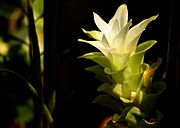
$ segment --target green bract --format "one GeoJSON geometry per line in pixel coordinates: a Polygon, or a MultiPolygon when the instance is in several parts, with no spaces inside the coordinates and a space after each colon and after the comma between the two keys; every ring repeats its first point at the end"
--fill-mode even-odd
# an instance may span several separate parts
{"type": "MultiPolygon", "coordinates": [[[[82,29],[84,33],[93,39],[91,41],[80,39],[78,41],[87,43],[93,46],[98,49],[98,51],[85,54],[79,57],[89,59],[97,63],[97,65],[85,69],[96,74],[96,78],[102,81],[104,83],[98,87],[98,91],[104,92],[105,94],[99,96],[93,101],[112,108],[119,113],[121,113],[119,117],[116,115],[117,118],[114,120],[125,119],[132,126],[137,125],[137,121],[135,117],[132,112],[139,115],[144,116],[145,113],[141,112],[141,109],[145,109],[149,105],[147,99],[155,99],[155,94],[149,96],[149,89],[152,85],[152,78],[155,71],[161,62],[161,58],[155,64],[151,65],[144,63],[144,58],[145,52],[151,48],[156,42],[156,40],[149,40],[142,43],[138,42],[142,33],[150,22],[156,19],[158,15],[145,19],[136,25],[132,27],[132,20],[128,20],[128,10],[126,5],[122,4],[117,10],[115,14],[107,24],[98,14],[94,13],[94,20],[97,27],[98,27],[99,31],[95,30],[89,31],[82,29]]],[[[160,86],[160,90],[164,89],[164,86],[160,86]]],[[[157,91],[158,95],[160,91],[157,91]]],[[[147,120],[143,122],[148,122],[147,120]]]]}

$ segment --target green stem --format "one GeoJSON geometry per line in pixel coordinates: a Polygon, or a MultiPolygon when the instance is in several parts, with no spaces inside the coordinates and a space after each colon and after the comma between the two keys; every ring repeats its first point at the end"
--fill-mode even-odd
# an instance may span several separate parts
{"type": "MultiPolygon", "coordinates": [[[[44,100],[42,84],[41,76],[40,61],[40,53],[39,49],[38,40],[37,36],[35,23],[31,0],[27,0],[27,15],[29,28],[29,32],[30,48],[30,55],[31,59],[30,64],[31,62],[32,76],[32,83],[36,89],[39,95],[40,99],[44,100]]],[[[44,121],[41,115],[43,113],[42,108],[43,110],[43,104],[42,106],[35,102],[35,105],[37,105],[37,109],[35,111],[36,116],[35,123],[38,125],[35,127],[44,127],[44,121]]]]}
{"type": "Polygon", "coordinates": [[[28,20],[29,24],[29,33],[30,45],[31,59],[32,73],[33,81],[34,85],[36,85],[37,90],[40,96],[43,97],[42,86],[41,76],[40,63],[40,53],[39,48],[37,35],[36,30],[34,18],[34,16],[31,4],[31,0],[28,0],[27,13],[28,20]]]}

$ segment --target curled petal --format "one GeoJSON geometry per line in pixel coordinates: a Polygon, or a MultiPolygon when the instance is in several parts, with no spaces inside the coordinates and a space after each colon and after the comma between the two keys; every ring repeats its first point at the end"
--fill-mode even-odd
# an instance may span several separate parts
{"type": "Polygon", "coordinates": [[[86,31],[86,30],[82,28],[83,32],[89,36],[90,37],[95,39],[96,40],[101,41],[103,36],[103,34],[99,31],[94,30],[92,31],[86,31]]]}

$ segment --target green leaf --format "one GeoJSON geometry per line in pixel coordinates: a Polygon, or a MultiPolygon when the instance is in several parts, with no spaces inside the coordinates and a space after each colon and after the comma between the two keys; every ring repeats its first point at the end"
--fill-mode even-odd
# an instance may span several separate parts
{"type": "Polygon", "coordinates": [[[102,53],[98,52],[90,52],[92,53],[88,53],[81,56],[78,58],[84,58],[89,59],[99,64],[100,65],[105,68],[106,67],[110,67],[110,65],[109,61],[102,53]]]}
{"type": "Polygon", "coordinates": [[[128,98],[130,98],[131,94],[131,92],[137,92],[137,91],[141,85],[141,81],[143,73],[130,74],[126,73],[125,75],[125,79],[122,87],[123,97],[128,98]]]}
{"type": "Polygon", "coordinates": [[[52,115],[55,109],[56,103],[56,91],[55,89],[51,95],[50,100],[49,98],[48,105],[49,111],[52,115]]]}
{"type": "Polygon", "coordinates": [[[156,42],[155,40],[151,40],[147,41],[137,46],[135,54],[134,54],[130,57],[128,63],[128,67],[129,65],[133,73],[137,73],[140,72],[141,66],[143,64],[144,56],[145,52],[153,46],[156,42]]]}
{"type": "Polygon", "coordinates": [[[161,93],[165,91],[166,87],[166,83],[163,81],[155,81],[152,86],[152,92],[150,93],[154,93],[160,95],[161,93]]]}
{"type": "Polygon", "coordinates": [[[154,82],[149,93],[150,94],[145,94],[143,98],[141,107],[144,113],[147,115],[153,110],[154,106],[154,105],[156,102],[158,97],[166,88],[166,83],[162,81],[157,81],[155,82],[154,82]]]}
{"type": "Polygon", "coordinates": [[[129,60],[130,53],[119,53],[118,51],[114,50],[110,50],[110,54],[111,56],[110,61],[112,65],[111,67],[112,71],[117,71],[121,70],[127,66],[128,58],[129,60]]]}
{"type": "Polygon", "coordinates": [[[110,74],[114,82],[115,80],[116,83],[123,84],[124,78],[124,74],[123,74],[125,69],[127,68],[124,68],[121,70],[113,72],[109,70],[108,69],[107,67],[105,70],[105,72],[108,74],[110,74]]]}
{"type": "MultiPolygon", "coordinates": [[[[126,121],[126,117],[128,112],[130,111],[133,106],[128,106],[130,107],[125,107],[123,110],[123,111],[120,116],[119,120],[116,120],[116,122],[121,121],[126,121]]],[[[117,117],[117,119],[118,119],[118,118],[117,117]]]]}
{"type": "Polygon", "coordinates": [[[110,82],[111,84],[112,80],[111,77],[109,77],[111,76],[105,73],[103,68],[101,66],[97,65],[93,66],[92,66],[85,69],[86,70],[92,72],[96,74],[95,78],[103,82],[104,83],[110,82]]]}
{"type": "Polygon", "coordinates": [[[141,52],[145,52],[153,46],[157,41],[155,40],[149,40],[147,41],[142,43],[138,45],[136,49],[136,53],[141,52]]]}
{"type": "Polygon", "coordinates": [[[163,114],[159,111],[157,111],[156,115],[157,113],[156,117],[153,117],[148,120],[145,119],[141,120],[138,126],[140,128],[146,128],[144,127],[152,128],[156,128],[158,124],[163,117],[163,114]]]}
{"type": "Polygon", "coordinates": [[[126,121],[128,125],[133,127],[134,128],[136,125],[137,127],[138,119],[137,121],[138,118],[136,117],[144,117],[144,115],[139,108],[132,106],[128,107],[127,106],[124,110],[123,108],[123,111],[120,116],[120,118],[116,118],[118,119],[114,120],[115,122],[122,121],[126,121]]]}
{"type": "Polygon", "coordinates": [[[137,119],[137,115],[139,117],[143,117],[144,116],[139,108],[135,107],[133,107],[127,112],[126,119],[129,126],[137,126],[138,120],[137,119]]]}
{"type": "Polygon", "coordinates": [[[137,94],[137,95],[134,100],[134,104],[139,105],[141,105],[144,95],[143,91],[140,90],[137,94]]]}
{"type": "Polygon", "coordinates": [[[34,0],[32,4],[33,11],[34,15],[34,19],[36,20],[42,16],[44,11],[44,0],[34,0]]]}
{"type": "Polygon", "coordinates": [[[122,85],[120,84],[114,84],[112,85],[108,83],[103,83],[103,84],[99,86],[98,91],[104,92],[107,93],[117,99],[119,99],[122,95],[122,85]]]}
{"type": "Polygon", "coordinates": [[[128,104],[130,104],[134,102],[130,99],[122,97],[120,97],[120,99],[123,103],[128,104]]]}
{"type": "Polygon", "coordinates": [[[144,53],[142,52],[140,53],[136,53],[130,57],[128,61],[128,65],[130,68],[132,72],[133,73],[137,73],[141,72],[140,69],[141,69],[144,58],[144,53]]]}
{"type": "Polygon", "coordinates": [[[156,94],[145,94],[142,101],[141,106],[141,108],[143,112],[145,115],[149,115],[152,111],[154,107],[154,103],[155,104],[157,100],[157,96],[159,95],[156,94]]]}
{"type": "Polygon", "coordinates": [[[93,100],[93,103],[96,103],[107,107],[115,111],[116,112],[121,113],[123,109],[122,105],[111,97],[112,96],[105,94],[101,94],[103,95],[100,95],[93,100]]]}
{"type": "Polygon", "coordinates": [[[42,113],[49,124],[49,125],[53,125],[54,123],[54,121],[50,112],[45,103],[42,103],[42,113]]]}

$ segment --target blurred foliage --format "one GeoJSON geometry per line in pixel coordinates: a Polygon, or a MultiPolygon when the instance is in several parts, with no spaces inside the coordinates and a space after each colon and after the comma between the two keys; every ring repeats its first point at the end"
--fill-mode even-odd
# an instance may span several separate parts
{"type": "MultiPolygon", "coordinates": [[[[42,106],[42,110],[46,117],[47,116],[52,117],[51,116],[45,104],[40,102],[44,101],[42,96],[35,90],[35,85],[33,85],[33,81],[34,73],[38,75],[38,67],[40,67],[40,82],[40,88],[43,89],[44,55],[44,22],[43,14],[44,12],[44,0],[9,0],[7,1],[0,1],[0,73],[3,77],[0,82],[4,90],[10,94],[12,93],[8,91],[14,88],[21,90],[29,89],[30,93],[21,103],[17,102],[20,98],[24,98],[24,96],[18,97],[15,95],[20,95],[18,91],[13,93],[13,97],[15,97],[16,116],[14,117],[14,121],[12,121],[12,127],[15,127],[17,125],[23,125],[29,123],[34,120],[35,105],[33,101],[33,97],[37,98],[42,106]],[[32,61],[39,61],[39,65],[33,65],[32,61]],[[37,35],[37,40],[38,44],[35,50],[36,37],[37,35]],[[19,77],[24,83],[23,84],[17,80],[19,77]],[[14,77],[14,81],[9,81],[10,77],[14,77]],[[39,57],[34,54],[39,52],[40,56],[39,57]],[[32,26],[36,29],[34,31],[32,26]],[[7,73],[9,75],[3,75],[7,73]],[[37,72],[35,71],[37,67],[37,72]]],[[[53,112],[53,105],[51,104],[51,112],[53,112]]],[[[52,102],[54,104],[54,100],[55,98],[53,93],[53,97],[52,102]]],[[[50,117],[51,122],[54,121],[50,117]]]]}
{"type": "Polygon", "coordinates": [[[31,122],[34,118],[34,116],[33,112],[34,108],[32,107],[34,107],[32,99],[28,99],[25,104],[19,105],[17,107],[17,112],[18,114],[16,120],[18,122],[21,124],[27,123],[28,121],[28,124],[30,120],[31,122]]]}

